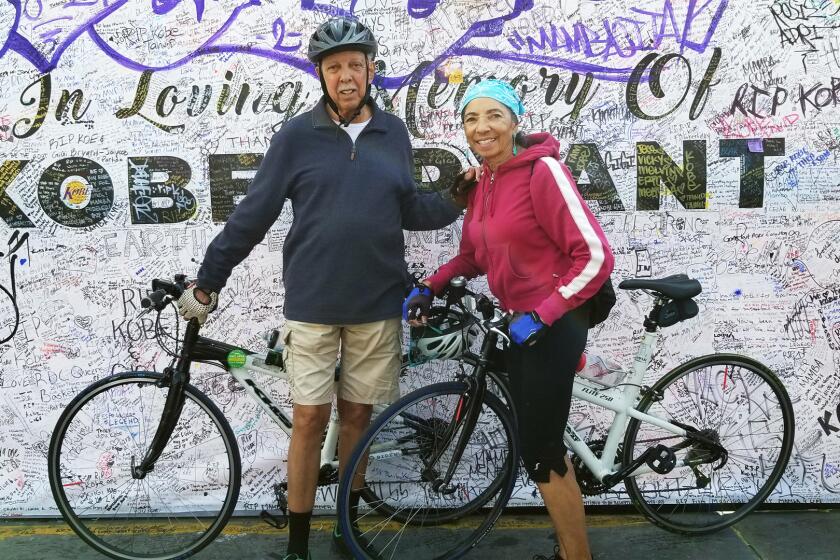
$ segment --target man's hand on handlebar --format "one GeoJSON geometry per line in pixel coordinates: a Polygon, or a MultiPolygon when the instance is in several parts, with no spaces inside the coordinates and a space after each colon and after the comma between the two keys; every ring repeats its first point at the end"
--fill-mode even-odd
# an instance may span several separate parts
{"type": "Polygon", "coordinates": [[[179,312],[186,321],[195,317],[200,325],[204,324],[209,313],[216,309],[218,301],[218,295],[214,292],[200,288],[193,284],[184,291],[182,296],[178,299],[177,304],[179,312]]]}

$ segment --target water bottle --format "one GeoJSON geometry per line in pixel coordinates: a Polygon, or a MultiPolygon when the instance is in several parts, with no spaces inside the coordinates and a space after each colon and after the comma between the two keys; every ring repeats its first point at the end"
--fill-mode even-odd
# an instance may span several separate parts
{"type": "Polygon", "coordinates": [[[576,373],[582,377],[597,383],[606,387],[612,387],[622,382],[627,373],[620,365],[612,361],[593,354],[583,353],[578,364],[576,373]]]}

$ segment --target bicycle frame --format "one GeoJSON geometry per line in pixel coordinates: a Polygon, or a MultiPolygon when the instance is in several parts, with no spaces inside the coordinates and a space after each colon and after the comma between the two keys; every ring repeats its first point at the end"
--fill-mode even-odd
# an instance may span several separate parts
{"type": "MultiPolygon", "coordinates": [[[[270,397],[254,380],[253,373],[260,373],[288,381],[288,374],[285,369],[265,364],[266,353],[260,353],[247,355],[245,364],[241,367],[231,367],[229,371],[239,385],[243,387],[247,395],[259,405],[268,415],[287,435],[291,437],[293,426],[292,420],[274,403],[270,397]]],[[[337,414],[333,411],[322,446],[320,462],[321,467],[327,465],[337,469],[338,465],[336,454],[339,431],[339,423],[337,414]]]]}
{"type": "Polygon", "coordinates": [[[654,471],[644,464],[618,477],[614,476],[626,465],[616,464],[614,459],[630,418],[653,424],[682,437],[689,437],[687,430],[656,416],[640,412],[635,408],[642,386],[644,376],[651,362],[654,348],[659,338],[659,332],[646,331],[641,342],[633,363],[633,368],[628,378],[620,386],[605,388],[576,376],[573,388],[573,397],[614,412],[615,416],[609,430],[601,457],[599,459],[570,424],[566,426],[564,441],[568,448],[578,455],[586,466],[598,480],[610,486],[629,476],[636,476],[654,471]]]}
{"type": "MultiPolygon", "coordinates": [[[[256,353],[204,337],[198,336],[199,326],[195,320],[189,320],[184,338],[184,346],[175,368],[168,368],[169,382],[171,389],[163,411],[161,421],[148,452],[139,465],[133,466],[134,476],[141,478],[154,469],[154,465],[164,449],[180,416],[184,398],[183,388],[190,380],[190,366],[193,361],[213,361],[218,362],[229,371],[236,381],[245,391],[287,435],[291,436],[293,422],[256,382],[252,373],[261,373],[288,381],[288,373],[281,367],[266,364],[267,352],[256,353]],[[246,353],[245,363],[240,367],[233,367],[226,363],[227,355],[234,350],[241,350],[246,353]]],[[[333,412],[322,447],[320,465],[337,469],[336,451],[339,432],[338,416],[333,412]]]]}

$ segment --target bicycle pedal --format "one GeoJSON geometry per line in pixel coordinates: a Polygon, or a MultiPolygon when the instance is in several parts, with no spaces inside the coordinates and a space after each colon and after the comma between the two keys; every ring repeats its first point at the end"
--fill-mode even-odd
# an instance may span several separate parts
{"type": "Polygon", "coordinates": [[[262,510],[260,514],[260,518],[269,525],[279,530],[285,529],[288,525],[288,517],[284,511],[278,514],[271,513],[267,510],[262,510]]]}
{"type": "Polygon", "coordinates": [[[666,474],[670,472],[675,468],[677,461],[676,454],[668,447],[662,444],[660,444],[655,447],[648,449],[646,453],[647,457],[645,462],[650,469],[659,474],[666,474]]]}

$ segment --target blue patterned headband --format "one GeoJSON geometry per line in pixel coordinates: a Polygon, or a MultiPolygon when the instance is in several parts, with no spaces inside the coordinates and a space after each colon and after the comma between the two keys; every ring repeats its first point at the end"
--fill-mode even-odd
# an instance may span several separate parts
{"type": "Polygon", "coordinates": [[[471,85],[467,90],[461,102],[460,113],[463,119],[464,112],[468,104],[473,100],[477,98],[489,98],[495,100],[509,108],[517,119],[525,113],[525,108],[520,98],[516,93],[512,86],[506,82],[494,79],[488,79],[471,85]]]}

